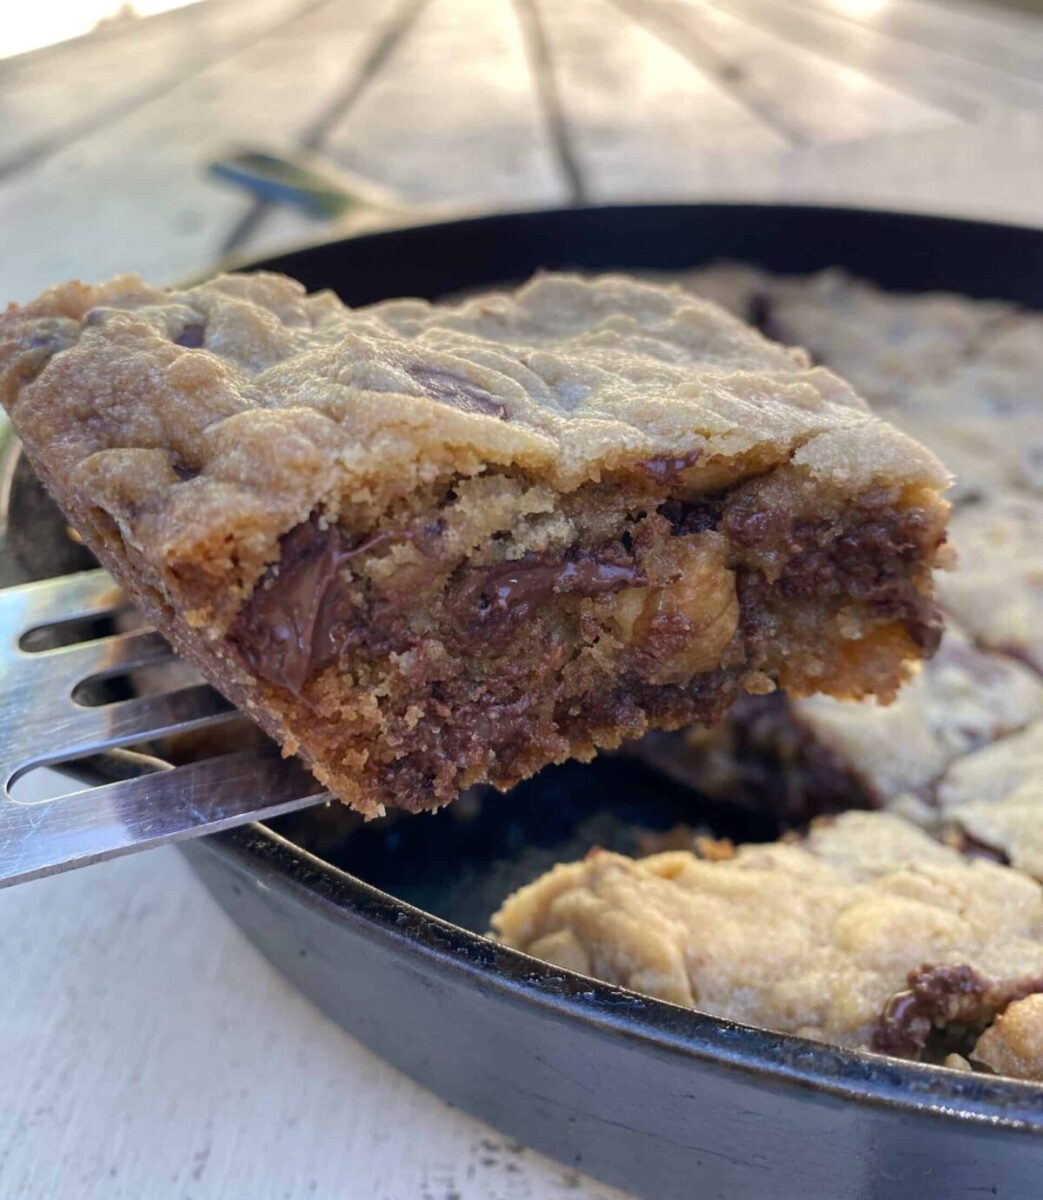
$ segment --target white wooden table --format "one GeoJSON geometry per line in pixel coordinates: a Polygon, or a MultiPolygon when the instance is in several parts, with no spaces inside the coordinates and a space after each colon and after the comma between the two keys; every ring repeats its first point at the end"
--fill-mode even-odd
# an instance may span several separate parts
{"type": "MultiPolygon", "coordinates": [[[[136,270],[162,281],[193,273],[229,250],[258,250],[316,231],[305,216],[260,206],[208,178],[203,165],[230,145],[311,148],[415,201],[474,209],[659,198],[819,200],[1043,222],[1043,20],[962,0],[210,0],[161,17],[0,64],[0,299],[24,299],[54,280],[136,270]]],[[[619,1196],[566,1166],[549,1162],[442,1104],[350,1041],[276,976],[219,911],[171,849],[0,893],[0,1196],[33,1200],[248,1198],[252,1200],[514,1200],[619,1196]]]]}

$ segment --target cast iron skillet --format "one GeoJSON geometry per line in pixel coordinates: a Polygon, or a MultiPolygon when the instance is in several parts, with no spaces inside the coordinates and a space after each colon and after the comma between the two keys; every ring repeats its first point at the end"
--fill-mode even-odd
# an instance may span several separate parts
{"type": "MultiPolygon", "coordinates": [[[[258,825],[184,847],[203,881],[264,954],[347,1031],[432,1090],[531,1146],[654,1200],[694,1197],[855,1198],[1039,1196],[1043,1174],[1043,1088],[825,1047],[707,1017],[593,982],[498,947],[479,935],[505,893],[560,859],[577,857],[594,843],[632,850],[640,825],[663,829],[681,820],[745,838],[771,836],[770,824],[724,813],[618,759],[548,771],[506,797],[472,797],[436,816],[409,817],[365,826],[317,811],[283,824],[283,834],[258,825]],[[288,838],[321,849],[322,859],[288,838]]],[[[798,273],[838,264],[896,290],[946,289],[1043,307],[1043,231],[929,217],[820,208],[707,205],[603,208],[504,215],[380,233],[304,247],[252,265],[288,272],[311,288],[331,287],[352,305],[400,295],[430,296],[522,278],[542,267],[682,269],[722,256],[798,273]]]]}

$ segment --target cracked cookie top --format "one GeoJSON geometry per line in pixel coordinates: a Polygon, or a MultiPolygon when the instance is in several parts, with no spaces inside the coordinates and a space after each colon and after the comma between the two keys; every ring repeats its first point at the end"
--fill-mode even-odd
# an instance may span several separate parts
{"type": "Polygon", "coordinates": [[[32,442],[47,448],[49,471],[62,473],[156,552],[210,527],[244,531],[268,544],[320,505],[334,518],[344,505],[381,512],[400,495],[447,471],[471,476],[485,469],[517,470],[566,491],[619,470],[676,474],[696,492],[790,460],[844,492],[884,484],[940,490],[947,477],[930,452],[872,415],[849,386],[796,351],[775,345],[719,308],[682,290],[620,277],[541,276],[513,292],[483,295],[453,306],[401,299],[352,311],[328,291],[310,295],[290,278],[260,273],[224,276],[186,290],[161,290],[128,275],[97,287],[68,283],[0,317],[0,395],[32,442]]]}

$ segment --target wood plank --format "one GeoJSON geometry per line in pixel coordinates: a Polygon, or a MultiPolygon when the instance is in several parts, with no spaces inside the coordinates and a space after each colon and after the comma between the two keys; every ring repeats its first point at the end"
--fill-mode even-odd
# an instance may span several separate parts
{"type": "Polygon", "coordinates": [[[1002,27],[1016,37],[1039,37],[1040,10],[1033,0],[1015,0],[1011,3],[998,0],[921,0],[944,12],[952,12],[986,18],[991,25],[1002,27]]]}
{"type": "Polygon", "coordinates": [[[322,151],[339,164],[398,191],[407,201],[514,207],[567,200],[569,194],[549,137],[511,0],[433,0],[372,85],[324,142],[322,151]]]}
{"type": "Polygon", "coordinates": [[[575,154],[570,129],[565,117],[559,82],[557,65],[551,53],[544,21],[537,0],[512,0],[525,44],[531,72],[543,113],[544,121],[562,174],[566,181],[571,204],[582,204],[590,201],[582,167],[575,154]]]}
{"type": "Polygon", "coordinates": [[[923,99],[964,119],[974,119],[1001,105],[1035,108],[1043,107],[1043,79],[1030,81],[930,46],[909,43],[874,26],[854,23],[837,14],[836,5],[813,6],[805,0],[711,0],[714,5],[758,24],[789,41],[826,55],[866,75],[885,81],[891,88],[923,99]]]}
{"type": "Polygon", "coordinates": [[[1037,17],[1021,17],[997,4],[956,5],[931,3],[927,0],[891,0],[868,9],[840,0],[805,0],[817,8],[826,5],[851,22],[880,30],[913,44],[947,51],[952,54],[1037,81],[1043,76],[1043,20],[1037,17]]]}
{"type": "Polygon", "coordinates": [[[698,61],[713,61],[736,95],[798,145],[850,140],[873,135],[948,124],[953,118],[939,109],[904,94],[809,49],[794,44],[702,0],[619,0],[631,14],[698,61]]]}
{"type": "Polygon", "coordinates": [[[302,0],[212,0],[158,17],[145,19],[120,34],[82,38],[0,62],[0,176],[25,167],[91,129],[96,129],[149,98],[157,96],[231,52],[274,30],[308,5],[302,0]]]}
{"type": "Polygon", "coordinates": [[[554,0],[540,0],[539,7],[555,67],[569,134],[592,200],[735,196],[763,184],[772,177],[774,161],[788,143],[727,92],[713,76],[696,68],[687,58],[603,0],[564,5],[554,0]]]}
{"type": "MultiPolygon", "coordinates": [[[[293,147],[313,154],[323,146],[332,130],[344,119],[396,51],[401,40],[408,35],[419,16],[430,0],[401,0],[380,27],[379,35],[371,41],[364,57],[347,77],[345,86],[334,94],[299,133],[293,147]]],[[[281,207],[264,196],[257,196],[221,242],[221,256],[231,255],[237,261],[255,255],[263,249],[296,242],[311,235],[316,221],[315,215],[290,206],[281,207]]],[[[355,226],[368,218],[362,217],[349,222],[355,226]]],[[[324,164],[323,168],[329,175],[333,164],[324,164]]]]}
{"type": "Polygon", "coordinates": [[[0,892],[0,948],[4,965],[4,1002],[0,1012],[0,1053],[8,1086],[0,1091],[0,1196],[25,1200],[444,1200],[625,1200],[624,1196],[511,1141],[423,1090],[342,1032],[278,974],[232,924],[171,847],[0,892]]]}
{"type": "Polygon", "coordinates": [[[842,145],[821,146],[790,154],[782,163],[774,198],[782,200],[850,204],[999,220],[1043,227],[1043,122],[1041,113],[1009,111],[995,114],[977,124],[964,124],[937,131],[924,131],[842,145]]]}
{"type": "MultiPolygon", "coordinates": [[[[432,213],[568,204],[572,189],[556,151],[512,0],[433,0],[355,104],[317,146],[333,163],[391,189],[417,209],[417,221],[432,213]]],[[[238,248],[253,256],[315,234],[320,227],[299,212],[273,208],[238,248]]]]}
{"type": "Polygon", "coordinates": [[[349,6],[332,0],[278,32],[181,83],[163,98],[146,104],[0,187],[0,228],[18,229],[18,238],[9,238],[0,265],[0,297],[26,298],[48,283],[74,275],[93,279],[129,269],[163,281],[208,268],[228,230],[248,204],[239,190],[215,183],[205,175],[205,162],[234,142],[254,143],[259,136],[276,146],[295,142],[320,110],[343,91],[396,7],[393,0],[356,0],[349,6]]]}

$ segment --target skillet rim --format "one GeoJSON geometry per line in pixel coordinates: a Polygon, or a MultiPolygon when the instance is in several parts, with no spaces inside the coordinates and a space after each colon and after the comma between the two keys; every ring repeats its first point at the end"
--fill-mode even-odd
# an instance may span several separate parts
{"type": "Polygon", "coordinates": [[[907,1061],[870,1051],[842,1048],[789,1034],[778,1034],[662,1001],[549,964],[410,905],[313,854],[259,822],[197,840],[194,847],[233,861],[244,873],[287,892],[326,917],[355,928],[393,952],[422,960],[434,971],[468,978],[474,984],[549,1017],[579,1021],[610,1039],[621,1038],[692,1062],[710,1064],[756,1077],[762,1082],[808,1089],[836,1099],[981,1126],[1043,1136],[1043,1084],[907,1061]]]}
{"type": "MultiPolygon", "coordinates": [[[[329,919],[351,925],[392,952],[424,959],[434,970],[464,976],[518,1004],[539,1010],[542,1017],[580,1021],[609,1039],[621,1038],[696,1063],[709,1063],[756,1077],[757,1082],[809,1090],[834,1098],[976,1127],[1043,1135],[1043,1084],[904,1061],[869,1051],[840,1048],[788,1034],[780,1034],[703,1014],[552,966],[403,902],[296,845],[264,824],[254,823],[197,841],[198,850],[232,860],[242,872],[288,892],[329,919]]],[[[406,238],[449,233],[462,236],[503,226],[536,224],[562,219],[623,220],[637,211],[645,217],[747,217],[753,221],[784,213],[788,219],[846,219],[884,226],[897,221],[910,232],[943,230],[1037,242],[1043,262],[1043,230],[1015,223],[856,206],[715,202],[578,206],[570,209],[528,209],[460,217],[445,217],[338,237],[320,236],[277,247],[262,256],[240,256],[220,264],[220,270],[280,270],[282,261],[348,243],[381,249],[406,238]]],[[[949,289],[973,294],[953,283],[949,289]]]]}

